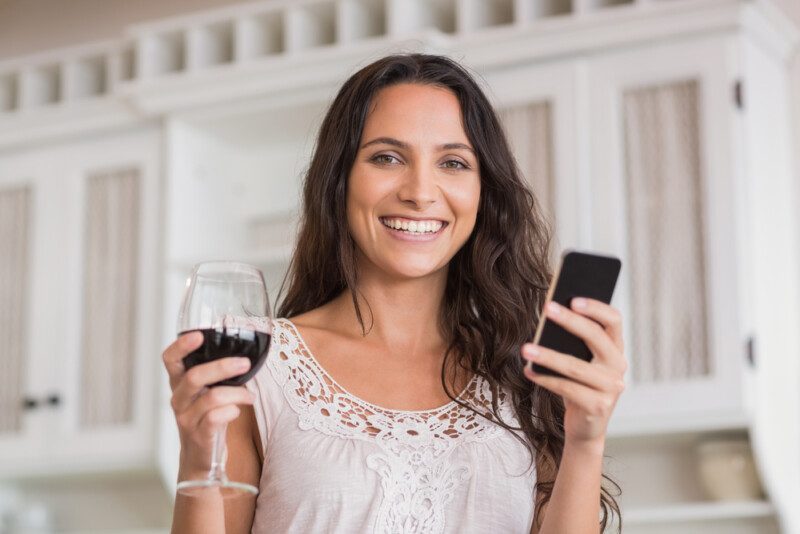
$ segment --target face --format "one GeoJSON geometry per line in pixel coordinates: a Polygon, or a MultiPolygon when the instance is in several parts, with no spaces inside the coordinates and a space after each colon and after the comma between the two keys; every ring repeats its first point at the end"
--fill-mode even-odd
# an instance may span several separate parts
{"type": "Polygon", "coordinates": [[[464,130],[459,103],[454,93],[447,89],[428,85],[402,84],[381,89],[375,96],[366,120],[358,153],[350,174],[347,195],[347,217],[350,231],[357,245],[361,268],[373,267],[395,278],[417,278],[440,272],[467,240],[474,228],[480,199],[480,178],[477,158],[464,130]]]}

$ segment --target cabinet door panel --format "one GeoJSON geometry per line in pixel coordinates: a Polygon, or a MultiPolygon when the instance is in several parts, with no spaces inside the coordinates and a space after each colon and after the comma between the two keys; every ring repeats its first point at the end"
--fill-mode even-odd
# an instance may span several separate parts
{"type": "Polygon", "coordinates": [[[0,187],[0,355],[0,435],[21,433],[23,421],[24,374],[27,355],[26,339],[29,334],[30,326],[25,318],[29,295],[26,290],[28,281],[30,226],[31,192],[28,186],[10,188],[0,187]]]}
{"type": "Polygon", "coordinates": [[[84,297],[81,362],[81,403],[79,413],[79,424],[82,429],[129,424],[133,418],[133,388],[135,349],[135,321],[140,214],[139,170],[132,167],[97,173],[88,177],[86,193],[86,227],[83,265],[84,297]]]}
{"type": "Polygon", "coordinates": [[[717,420],[717,424],[743,424],[747,416],[741,384],[743,368],[743,338],[737,313],[737,235],[735,231],[736,182],[732,164],[736,111],[731,95],[737,70],[733,41],[715,37],[678,44],[664,44],[634,51],[611,54],[591,61],[584,84],[590,97],[592,142],[591,159],[591,195],[592,247],[617,254],[623,259],[623,270],[615,302],[626,317],[626,344],[630,367],[627,390],[619,402],[611,432],[689,428],[717,420]]]}

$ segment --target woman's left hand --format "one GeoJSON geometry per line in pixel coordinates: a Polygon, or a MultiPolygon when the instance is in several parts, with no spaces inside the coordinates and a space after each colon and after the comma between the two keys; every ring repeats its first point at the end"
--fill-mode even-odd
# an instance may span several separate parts
{"type": "Polygon", "coordinates": [[[524,358],[564,375],[560,377],[540,374],[524,369],[525,376],[535,383],[563,397],[565,405],[564,427],[566,440],[576,444],[588,444],[604,442],[609,419],[619,397],[624,389],[624,375],[628,365],[623,352],[622,317],[618,310],[600,301],[586,298],[573,298],[570,310],[551,301],[546,308],[547,318],[555,322],[584,341],[594,356],[590,363],[573,356],[530,343],[523,345],[521,354],[524,358]]]}

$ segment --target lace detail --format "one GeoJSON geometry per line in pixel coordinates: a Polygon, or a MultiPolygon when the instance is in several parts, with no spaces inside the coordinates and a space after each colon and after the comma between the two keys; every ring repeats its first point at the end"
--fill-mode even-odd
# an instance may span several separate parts
{"type": "MultiPolygon", "coordinates": [[[[469,464],[447,461],[458,444],[487,440],[502,434],[503,428],[455,402],[431,410],[415,411],[392,410],[371,404],[347,392],[318,364],[297,330],[288,319],[279,319],[274,326],[273,343],[278,343],[277,357],[268,359],[266,363],[274,377],[282,386],[284,397],[299,419],[299,427],[304,430],[313,429],[330,436],[376,443],[381,451],[367,456],[366,465],[380,476],[383,493],[375,528],[376,533],[442,533],[445,528],[445,507],[452,499],[457,488],[473,475],[469,464]]],[[[476,374],[457,398],[488,413],[492,398],[489,384],[476,374]]],[[[499,399],[503,421],[514,420],[502,392],[499,399]]]]}

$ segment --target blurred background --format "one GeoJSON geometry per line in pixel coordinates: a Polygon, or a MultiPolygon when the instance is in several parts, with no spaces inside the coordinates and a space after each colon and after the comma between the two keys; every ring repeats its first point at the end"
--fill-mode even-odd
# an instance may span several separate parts
{"type": "Polygon", "coordinates": [[[796,0],[333,0],[238,2],[227,0],[0,0],[0,533],[163,533],[169,530],[179,448],[160,353],[173,339],[182,287],[194,262],[236,258],[262,267],[274,298],[291,253],[297,220],[299,187],[323,112],[340,84],[359,67],[392,51],[424,51],[451,55],[476,72],[500,113],[518,161],[556,228],[557,249],[574,247],[618,255],[624,266],[613,304],[625,315],[628,385],[614,415],[607,447],[607,472],[620,484],[626,533],[800,533],[800,269],[797,221],[800,169],[800,3],[796,0]]]}

